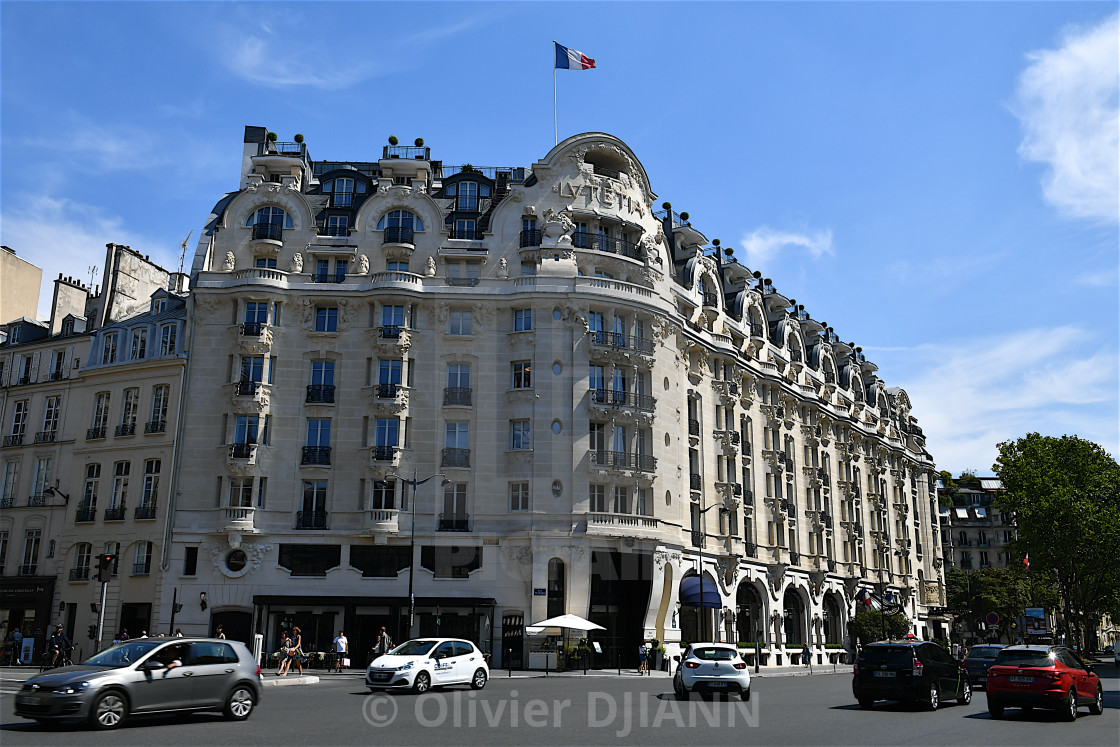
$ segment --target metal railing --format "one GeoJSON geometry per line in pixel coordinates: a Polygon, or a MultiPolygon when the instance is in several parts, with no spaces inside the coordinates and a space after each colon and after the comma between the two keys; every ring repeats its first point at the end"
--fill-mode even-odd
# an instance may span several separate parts
{"type": "Polygon", "coordinates": [[[146,576],[150,574],[150,563],[140,562],[138,563],[133,563],[131,575],[134,576],[146,576]]]}
{"type": "Polygon", "coordinates": [[[590,389],[592,403],[618,407],[629,407],[651,412],[655,409],[656,399],[652,396],[621,390],[607,389],[590,389]]]}
{"type": "Polygon", "coordinates": [[[401,385],[394,383],[381,383],[377,385],[376,394],[376,398],[387,399],[391,399],[396,397],[401,385]]]}
{"type": "Polygon", "coordinates": [[[242,336],[251,337],[259,337],[264,330],[265,324],[258,322],[246,322],[241,324],[241,332],[242,336]]]}
{"type": "Polygon", "coordinates": [[[441,467],[453,467],[470,468],[470,449],[458,448],[444,448],[441,453],[441,467]]]}
{"type": "Polygon", "coordinates": [[[13,498],[9,496],[0,497],[0,509],[4,509],[13,508],[14,505],[13,498]]]}
{"type": "Polygon", "coordinates": [[[438,531],[442,531],[465,532],[470,531],[469,522],[469,514],[463,513],[462,514],[456,513],[450,514],[440,513],[438,521],[438,531]]]}
{"type": "Polygon", "coordinates": [[[297,515],[295,529],[304,530],[323,530],[327,529],[327,511],[298,511],[297,515]]]}
{"type": "Polygon", "coordinates": [[[229,456],[232,459],[251,459],[254,455],[256,447],[255,443],[235,443],[230,445],[229,456]]]}
{"type": "Polygon", "coordinates": [[[157,506],[154,504],[144,504],[146,505],[137,506],[134,510],[134,518],[138,520],[151,520],[156,518],[156,514],[157,506]]]}
{"type": "Polygon", "coordinates": [[[28,502],[28,507],[41,507],[46,505],[46,497],[42,494],[34,494],[29,497],[28,502]]]}
{"type": "Polygon", "coordinates": [[[801,561],[800,554],[799,552],[790,549],[790,563],[795,566],[799,566],[801,561]]]}
{"type": "Polygon", "coordinates": [[[533,247],[537,247],[541,246],[543,233],[538,229],[525,229],[520,232],[519,243],[520,248],[533,247]]]}
{"type": "Polygon", "coordinates": [[[700,491],[702,488],[702,476],[697,473],[690,473],[689,478],[690,490],[695,491],[700,491]]]}
{"type": "Polygon", "coordinates": [[[260,386],[260,382],[243,380],[237,382],[236,389],[236,394],[242,396],[252,396],[256,394],[260,386]]]}
{"type": "Polygon", "coordinates": [[[63,371],[56,370],[50,372],[48,379],[50,381],[57,381],[62,380],[65,375],[63,371]]]}
{"type": "Polygon", "coordinates": [[[145,433],[148,434],[162,433],[166,431],[166,420],[160,419],[158,420],[154,420],[148,421],[145,425],[145,433]]]}
{"type": "Polygon", "coordinates": [[[375,461],[391,461],[395,458],[397,451],[397,446],[389,446],[379,445],[372,448],[372,459],[375,461]]]}
{"type": "Polygon", "coordinates": [[[121,424],[115,427],[115,435],[118,437],[135,436],[135,424],[121,424]]]}
{"type": "Polygon", "coordinates": [[[96,427],[87,429],[86,440],[93,440],[104,439],[106,436],[106,427],[96,427]]]}
{"type": "Polygon", "coordinates": [[[399,339],[403,328],[401,325],[381,325],[379,332],[379,337],[382,339],[399,339]]]}
{"type": "Polygon", "coordinates": [[[313,385],[307,385],[305,403],[335,403],[335,385],[313,385]]]}
{"type": "Polygon", "coordinates": [[[455,239],[479,241],[483,240],[483,232],[476,228],[462,228],[448,227],[449,239],[455,239]]]}
{"type": "Polygon", "coordinates": [[[105,509],[104,516],[104,521],[124,521],[126,514],[126,508],[122,503],[122,505],[105,509]]]}
{"type": "Polygon", "coordinates": [[[690,418],[688,421],[688,431],[690,436],[700,436],[700,424],[698,419],[694,419],[690,418]]]}
{"type": "Polygon", "coordinates": [[[424,146],[412,146],[384,145],[382,159],[390,159],[403,158],[417,160],[430,160],[430,147],[424,146]]]}
{"type": "Polygon", "coordinates": [[[18,566],[17,575],[22,576],[36,576],[37,564],[26,564],[18,566]]]}
{"type": "Polygon", "coordinates": [[[279,223],[256,223],[253,225],[252,236],[252,240],[265,240],[282,241],[283,224],[279,223]]]}
{"type": "Polygon", "coordinates": [[[315,446],[304,446],[302,449],[302,459],[301,464],[306,465],[330,465],[331,447],[315,446]]]}
{"type": "Polygon", "coordinates": [[[311,276],[311,281],[315,283],[333,283],[337,284],[345,282],[346,276],[345,272],[337,272],[333,273],[324,273],[318,272],[311,276]]]}
{"type": "Polygon", "coordinates": [[[36,433],[35,440],[35,444],[54,443],[56,436],[56,430],[50,430],[48,431],[41,431],[36,433]]]}
{"type": "Polygon", "coordinates": [[[478,285],[480,281],[480,279],[476,277],[452,277],[450,276],[445,278],[446,283],[450,286],[455,287],[474,287],[478,285]]]}
{"type": "Polygon", "coordinates": [[[443,404],[446,406],[472,406],[472,389],[468,387],[446,387],[444,390],[444,397],[443,404]]]}
{"type": "Polygon", "coordinates": [[[764,338],[765,334],[762,323],[752,322],[750,325],[750,331],[751,337],[756,338],[764,338]]]}
{"type": "Polygon", "coordinates": [[[744,542],[744,548],[745,554],[749,557],[754,558],[758,558],[758,547],[755,543],[749,542],[744,542]]]}
{"type": "Polygon", "coordinates": [[[714,308],[718,307],[718,294],[713,292],[701,292],[702,306],[714,308]]]}
{"type": "Polygon", "coordinates": [[[620,451],[594,450],[590,452],[592,464],[601,467],[609,467],[651,472],[656,470],[656,458],[650,455],[620,451]]]}
{"type": "Polygon", "coordinates": [[[73,582],[88,581],[90,571],[89,567],[78,567],[74,568],[71,568],[69,574],[69,580],[73,582]]]}
{"type": "Polygon", "coordinates": [[[642,252],[635,243],[621,237],[617,237],[586,233],[577,231],[572,236],[573,247],[617,254],[633,259],[643,259],[642,252]]]}
{"type": "Polygon", "coordinates": [[[23,437],[23,433],[16,433],[4,437],[3,442],[3,447],[13,447],[22,445],[23,437]]]}
{"type": "Polygon", "coordinates": [[[402,226],[391,226],[384,229],[384,243],[405,244],[414,244],[414,233],[413,228],[402,226]]]}
{"type": "Polygon", "coordinates": [[[598,165],[593,165],[593,173],[597,175],[609,177],[618,180],[620,177],[620,172],[615,170],[608,169],[598,165]]]}
{"type": "Polygon", "coordinates": [[[84,507],[78,507],[74,522],[79,523],[93,522],[96,518],[96,508],[91,506],[84,507]]]}

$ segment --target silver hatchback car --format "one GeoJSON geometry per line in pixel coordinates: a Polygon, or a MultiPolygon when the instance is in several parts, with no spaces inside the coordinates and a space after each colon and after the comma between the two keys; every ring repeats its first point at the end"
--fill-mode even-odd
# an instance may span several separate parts
{"type": "Polygon", "coordinates": [[[229,719],[242,720],[248,717],[261,697],[260,668],[243,643],[221,639],[197,638],[147,638],[125,641],[96,654],[80,664],[53,670],[27,680],[15,697],[15,715],[42,722],[87,720],[94,728],[109,729],[118,727],[133,715],[202,710],[222,710],[229,719]]]}

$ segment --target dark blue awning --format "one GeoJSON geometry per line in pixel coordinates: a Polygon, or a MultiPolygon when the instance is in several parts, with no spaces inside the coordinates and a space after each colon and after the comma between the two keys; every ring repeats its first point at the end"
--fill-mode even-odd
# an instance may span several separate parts
{"type": "Polygon", "coordinates": [[[721,597],[715,584],[704,577],[701,587],[701,576],[688,576],[682,580],[679,589],[679,597],[681,605],[690,606],[701,606],[718,609],[722,607],[721,597]]]}

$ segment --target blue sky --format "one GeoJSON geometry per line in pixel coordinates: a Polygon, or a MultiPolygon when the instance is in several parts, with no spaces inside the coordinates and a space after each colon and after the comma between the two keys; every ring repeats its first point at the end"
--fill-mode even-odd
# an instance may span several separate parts
{"type": "Polygon", "coordinates": [[[1118,226],[1118,32],[1116,3],[33,3],[4,1],[0,10],[0,241],[45,270],[40,310],[46,315],[51,281],[59,272],[87,279],[110,241],[129,245],[174,270],[184,235],[198,232],[216,199],[237,187],[243,126],[264,125],[286,140],[300,131],[315,159],[375,160],[389,133],[408,143],[420,135],[445,164],[530,165],[552,147],[552,39],[597,59],[595,71],[558,73],[560,138],[582,131],[607,131],[630,143],[649,173],[655,191],[748,265],[866,351],[888,385],[907,388],[941,469],[990,471],[997,442],[1031,432],[1080,435],[1120,451],[1120,282],[1118,226]]]}

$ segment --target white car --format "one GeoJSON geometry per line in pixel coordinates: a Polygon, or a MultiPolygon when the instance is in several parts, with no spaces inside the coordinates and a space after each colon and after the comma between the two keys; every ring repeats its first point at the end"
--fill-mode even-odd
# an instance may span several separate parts
{"type": "Polygon", "coordinates": [[[691,692],[715,692],[738,693],[743,700],[750,700],[750,677],[747,665],[735,645],[718,643],[694,643],[688,645],[682,656],[674,657],[678,664],[673,680],[674,690],[678,698],[687,700],[691,692]]]}
{"type": "Polygon", "coordinates": [[[489,677],[489,669],[483,653],[471,642],[459,639],[426,638],[407,641],[372,662],[366,670],[365,683],[371,692],[388,689],[410,689],[418,693],[426,692],[432,687],[465,684],[476,690],[484,688],[489,677]]]}

